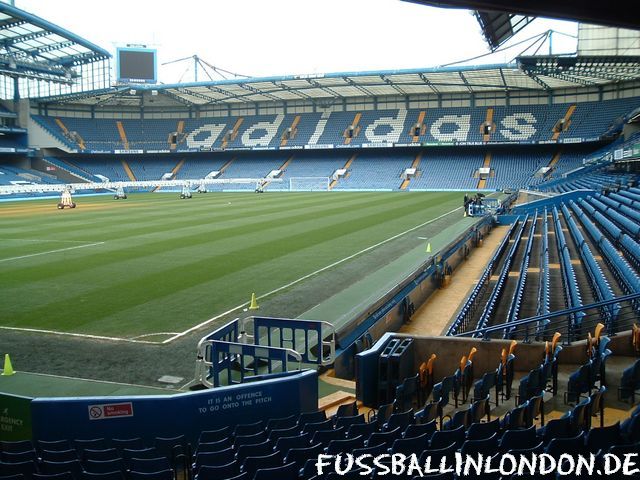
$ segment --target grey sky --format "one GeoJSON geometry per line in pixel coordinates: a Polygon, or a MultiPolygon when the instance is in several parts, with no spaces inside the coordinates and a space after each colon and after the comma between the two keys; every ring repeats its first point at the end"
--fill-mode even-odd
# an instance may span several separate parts
{"type": "MultiPolygon", "coordinates": [[[[86,0],[16,0],[16,6],[46,19],[86,38],[96,44],[113,52],[118,45],[143,44],[157,49],[160,63],[196,54],[213,65],[242,74],[258,76],[432,67],[479,55],[489,51],[475,19],[469,11],[431,8],[395,0],[212,0],[182,0],[178,2],[142,0],[112,0],[105,2],[86,0]]],[[[513,40],[518,41],[550,29],[575,35],[578,27],[573,23],[538,19],[513,40]]],[[[159,80],[165,83],[193,80],[192,61],[159,67],[159,80]]],[[[524,49],[524,45],[503,53],[470,63],[502,63],[509,61],[524,49]]],[[[554,37],[554,53],[574,52],[575,40],[559,35],[554,37]]],[[[208,79],[201,73],[199,80],[208,79]]]]}

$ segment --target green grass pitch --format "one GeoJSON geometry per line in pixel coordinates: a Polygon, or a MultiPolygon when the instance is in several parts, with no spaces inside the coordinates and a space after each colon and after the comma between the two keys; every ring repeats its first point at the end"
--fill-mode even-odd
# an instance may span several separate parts
{"type": "MultiPolygon", "coordinates": [[[[196,195],[190,200],[179,200],[176,194],[133,194],[128,200],[116,201],[110,196],[76,197],[78,209],[60,211],[55,208],[56,200],[0,203],[0,326],[126,338],[165,339],[248,301],[252,291],[260,296],[406,230],[459,207],[463,193],[348,193],[227,193],[196,195]]],[[[377,255],[375,248],[364,255],[377,255]]]]}

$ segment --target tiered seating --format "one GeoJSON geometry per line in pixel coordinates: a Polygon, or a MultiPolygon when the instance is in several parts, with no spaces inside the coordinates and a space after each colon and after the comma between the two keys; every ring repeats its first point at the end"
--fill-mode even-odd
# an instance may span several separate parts
{"type": "MultiPolygon", "coordinates": [[[[287,142],[287,146],[326,145],[391,143],[411,144],[414,136],[410,131],[419,117],[421,109],[396,109],[383,110],[349,111],[323,113],[279,114],[238,117],[184,118],[184,134],[178,138],[177,150],[194,150],[226,147],[230,148],[279,147],[284,133],[292,124],[296,116],[300,116],[295,137],[287,142]],[[353,138],[347,139],[343,135],[358,114],[360,115],[353,138]],[[240,117],[242,121],[233,140],[227,136],[240,117]]],[[[126,148],[118,132],[117,122],[121,121],[130,149],[165,150],[169,148],[168,137],[177,130],[177,119],[98,119],[65,117],[61,119],[69,132],[79,132],[87,150],[114,150],[126,148]]],[[[552,140],[556,123],[565,116],[570,104],[493,107],[496,128],[490,138],[489,142],[532,142],[552,140]]],[[[480,126],[485,122],[487,107],[450,107],[437,109],[428,108],[423,121],[427,128],[419,137],[419,142],[483,142],[483,137],[480,126]]],[[[638,98],[577,103],[568,128],[557,136],[561,140],[567,138],[598,139],[616,119],[640,104],[638,98]]],[[[78,144],[66,136],[53,117],[34,115],[35,121],[70,148],[78,148],[78,144]]],[[[527,162],[540,163],[533,156],[527,162]]],[[[505,168],[505,181],[510,172],[505,168]]],[[[524,181],[516,176],[517,182],[524,181]]]]}
{"type": "Polygon", "coordinates": [[[6,165],[0,166],[0,185],[9,185],[31,183],[54,184],[59,183],[56,179],[38,171],[21,169],[21,168],[6,165]]]}
{"type": "MultiPolygon", "coordinates": [[[[201,432],[197,439],[176,438],[130,439],[104,438],[0,442],[0,472],[6,478],[45,480],[173,480],[177,478],[193,478],[201,480],[301,480],[338,478],[329,473],[318,477],[316,464],[319,454],[349,453],[355,456],[401,453],[418,455],[420,466],[431,456],[431,465],[439,465],[441,457],[450,466],[457,451],[464,455],[484,454],[496,458],[506,453],[516,454],[547,453],[557,458],[564,453],[594,453],[600,463],[605,453],[637,452],[640,446],[640,408],[636,408],[625,421],[604,427],[603,388],[581,401],[561,418],[545,421],[542,397],[537,395],[511,409],[500,419],[491,420],[488,401],[483,399],[443,417],[444,424],[428,418],[423,409],[414,413],[413,407],[402,411],[396,401],[372,411],[367,420],[354,403],[341,406],[335,416],[327,418],[324,412],[314,412],[201,432]],[[600,427],[591,426],[592,417],[600,416],[600,427]]],[[[484,395],[483,385],[490,383],[490,378],[503,379],[505,369],[502,359],[496,371],[484,374],[474,387],[484,395]]],[[[377,478],[375,471],[368,475],[347,478],[377,478]]]]}
{"type": "Polygon", "coordinates": [[[549,156],[542,152],[536,154],[521,152],[516,153],[512,152],[508,153],[494,152],[491,159],[491,168],[494,174],[487,179],[486,188],[491,189],[518,189],[527,187],[532,181],[532,175],[542,167],[546,166],[549,162],[549,156]]]}
{"type": "Polygon", "coordinates": [[[603,394],[606,390],[605,380],[606,376],[606,360],[612,353],[607,347],[610,341],[609,337],[601,335],[605,327],[602,323],[596,326],[593,340],[590,333],[588,339],[587,362],[579,367],[578,370],[570,375],[567,389],[565,393],[565,403],[575,403],[579,401],[582,395],[591,395],[592,391],[596,389],[596,382],[599,382],[599,389],[603,394]]]}
{"type": "Polygon", "coordinates": [[[496,308],[498,302],[503,295],[510,268],[520,244],[520,240],[522,236],[529,217],[527,215],[520,225],[514,236],[514,241],[507,254],[497,281],[495,283],[484,309],[479,318],[476,329],[480,329],[486,327],[496,308]]]}
{"type": "Polygon", "coordinates": [[[269,190],[289,190],[289,180],[294,177],[323,177],[330,178],[337,169],[342,168],[348,158],[348,154],[340,155],[336,155],[316,154],[312,153],[308,154],[295,153],[293,160],[282,173],[281,178],[283,182],[269,184],[269,190]]]}
{"type": "Polygon", "coordinates": [[[484,294],[488,288],[490,276],[497,270],[500,260],[507,250],[510,239],[518,229],[519,224],[514,222],[496,250],[486,267],[480,279],[477,283],[447,331],[447,335],[453,335],[468,330],[470,323],[475,316],[478,310],[483,304],[482,302],[484,294]]]}
{"type": "Polygon", "coordinates": [[[401,174],[405,169],[410,167],[413,160],[413,155],[405,153],[400,153],[393,155],[383,155],[365,152],[358,155],[358,156],[351,165],[349,175],[339,181],[336,185],[335,190],[389,189],[398,190],[401,182],[401,174]]]}
{"type": "Polygon", "coordinates": [[[483,165],[484,154],[480,152],[467,152],[450,149],[442,150],[434,149],[426,152],[421,161],[419,175],[411,180],[410,190],[421,190],[425,189],[432,190],[471,190],[477,187],[477,179],[473,174],[483,165]]]}
{"type": "MultiPolygon", "coordinates": [[[[592,252],[585,240],[577,225],[567,207],[563,204],[561,208],[565,219],[569,227],[569,230],[577,246],[579,254],[585,267],[592,288],[598,301],[604,301],[614,299],[614,294],[592,252]]],[[[604,310],[602,314],[606,316],[605,320],[609,327],[615,323],[619,312],[619,305],[614,305],[610,308],[604,310]]]]}
{"type": "MultiPolygon", "coordinates": [[[[112,181],[130,181],[119,159],[111,157],[97,156],[88,157],[82,156],[66,157],[63,162],[71,167],[75,167],[86,176],[86,171],[94,176],[94,181],[98,182],[102,181],[95,175],[101,175],[112,181]]],[[[55,162],[60,160],[50,157],[47,161],[55,162]]]]}

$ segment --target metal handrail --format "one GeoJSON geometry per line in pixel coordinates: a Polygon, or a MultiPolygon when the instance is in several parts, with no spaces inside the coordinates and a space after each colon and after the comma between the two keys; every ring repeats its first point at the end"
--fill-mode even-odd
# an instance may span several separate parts
{"type": "MultiPolygon", "coordinates": [[[[489,339],[491,333],[505,330],[506,329],[516,329],[519,327],[527,327],[546,320],[550,320],[561,317],[566,317],[576,313],[583,312],[587,310],[597,309],[617,303],[628,302],[640,302],[640,293],[616,297],[608,300],[554,312],[544,315],[535,316],[509,323],[504,323],[453,335],[456,337],[468,337],[470,336],[481,337],[485,339],[489,339]]],[[[571,342],[572,338],[567,338],[566,341],[571,342]]],[[[635,306],[637,311],[639,306],[635,306]]]]}

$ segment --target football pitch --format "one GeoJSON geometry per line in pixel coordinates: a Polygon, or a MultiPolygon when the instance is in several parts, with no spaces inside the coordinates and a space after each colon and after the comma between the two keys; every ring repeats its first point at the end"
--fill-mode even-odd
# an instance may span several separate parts
{"type": "MultiPolygon", "coordinates": [[[[408,248],[424,243],[420,228],[438,219],[452,223],[460,218],[463,192],[340,193],[208,193],[181,201],[176,193],[132,194],[128,200],[115,201],[111,196],[76,197],[77,209],[57,211],[54,200],[0,203],[0,328],[43,331],[157,343],[169,342],[200,326],[217,327],[216,319],[244,309],[254,291],[260,300],[273,299],[293,288],[303,293],[306,281],[338,272],[355,259],[371,258],[371,264],[381,264],[381,255],[393,257],[389,247],[408,248]]],[[[340,288],[339,282],[329,282],[313,295],[328,298],[340,288]]]]}

